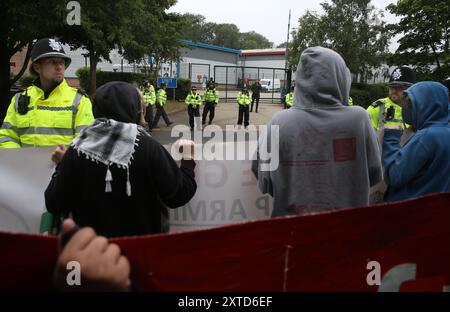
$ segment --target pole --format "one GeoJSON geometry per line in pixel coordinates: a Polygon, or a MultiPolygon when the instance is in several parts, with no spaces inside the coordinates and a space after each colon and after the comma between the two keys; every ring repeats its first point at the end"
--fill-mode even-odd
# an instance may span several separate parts
{"type": "MultiPolygon", "coordinates": [[[[288,50],[289,46],[290,30],[291,12],[291,8],[289,11],[288,27],[287,36],[286,48],[285,57],[285,86],[286,84],[286,75],[288,68],[288,50]]],[[[285,88],[285,89],[287,93],[289,89],[290,90],[291,81],[289,80],[287,83],[287,87],[288,89],[285,88]]]]}
{"type": "Polygon", "coordinates": [[[228,65],[226,68],[226,76],[225,91],[225,102],[229,102],[227,101],[228,99],[227,93],[228,89],[228,65]]]}

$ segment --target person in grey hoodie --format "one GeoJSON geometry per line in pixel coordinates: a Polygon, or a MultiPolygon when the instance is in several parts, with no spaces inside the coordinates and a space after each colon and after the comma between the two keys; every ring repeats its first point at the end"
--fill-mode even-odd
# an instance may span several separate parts
{"type": "Polygon", "coordinates": [[[260,135],[257,156],[252,165],[252,169],[258,180],[259,187],[263,193],[269,193],[274,199],[273,217],[281,216],[323,212],[343,208],[367,206],[369,202],[369,188],[383,179],[381,156],[376,134],[370,122],[367,112],[361,107],[347,105],[351,83],[351,74],[341,56],[332,50],[321,47],[307,48],[301,55],[296,75],[295,100],[293,109],[277,112],[268,124],[267,131],[260,135]],[[270,147],[275,149],[276,145],[272,136],[277,128],[279,132],[278,153],[271,151],[270,147]],[[262,165],[278,162],[278,168],[268,171],[262,165]],[[264,150],[270,152],[271,158],[261,157],[264,150]]]}

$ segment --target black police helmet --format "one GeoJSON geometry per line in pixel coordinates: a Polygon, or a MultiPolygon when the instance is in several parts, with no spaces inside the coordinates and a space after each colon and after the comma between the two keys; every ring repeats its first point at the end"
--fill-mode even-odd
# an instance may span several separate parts
{"type": "Polygon", "coordinates": [[[395,69],[394,70],[391,75],[390,78],[388,85],[389,87],[402,86],[408,87],[416,83],[416,75],[414,71],[414,70],[409,67],[405,66],[402,66],[395,69]]]}
{"type": "Polygon", "coordinates": [[[441,83],[448,88],[450,93],[450,77],[446,79],[441,83]]]}
{"type": "MultiPolygon", "coordinates": [[[[42,59],[50,57],[59,57],[64,59],[66,69],[71,63],[71,57],[67,56],[60,42],[52,38],[44,38],[37,41],[33,46],[30,55],[32,63],[34,63],[42,59]]],[[[37,76],[38,75],[31,64],[30,68],[30,72],[37,76]]]]}

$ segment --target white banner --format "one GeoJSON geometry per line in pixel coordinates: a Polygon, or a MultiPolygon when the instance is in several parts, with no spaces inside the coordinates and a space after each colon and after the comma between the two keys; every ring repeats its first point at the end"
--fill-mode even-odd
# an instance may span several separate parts
{"type": "MultiPolygon", "coordinates": [[[[257,187],[256,180],[251,170],[251,161],[247,160],[209,161],[197,161],[196,171],[197,191],[192,201],[183,207],[170,210],[171,232],[176,232],[206,228],[252,220],[258,220],[270,217],[272,208],[272,199],[267,195],[262,195],[257,187]]],[[[44,192],[49,182],[54,169],[50,156],[54,148],[25,148],[23,149],[0,149],[0,231],[5,231],[31,233],[38,233],[41,215],[45,210],[44,192]]]]}
{"type": "Polygon", "coordinates": [[[50,180],[53,171],[55,167],[50,158],[52,151],[56,148],[52,147],[50,148],[3,149],[0,149],[0,230],[4,231],[34,233],[38,233],[39,229],[41,216],[45,209],[44,192],[50,180]]]}

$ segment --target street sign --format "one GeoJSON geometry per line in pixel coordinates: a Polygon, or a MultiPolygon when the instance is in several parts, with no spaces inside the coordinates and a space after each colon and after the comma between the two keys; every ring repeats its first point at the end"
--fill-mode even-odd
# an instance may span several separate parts
{"type": "Polygon", "coordinates": [[[166,84],[166,88],[171,89],[176,89],[177,87],[177,79],[175,78],[163,77],[159,77],[157,80],[157,87],[160,88],[161,84],[164,83],[166,84]]]}

